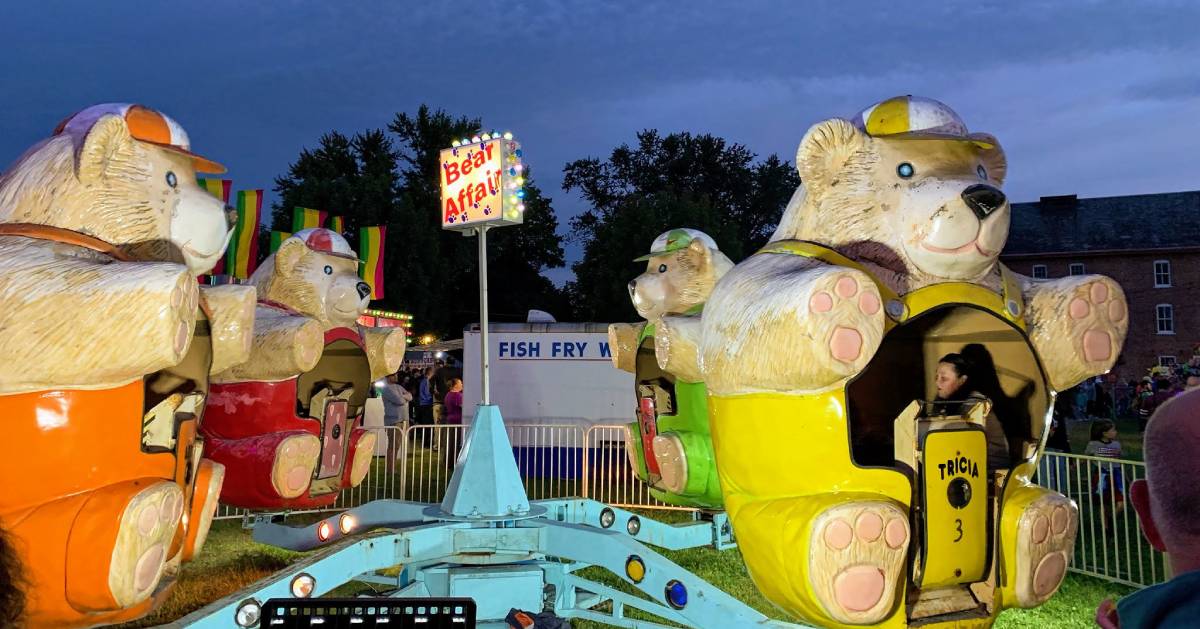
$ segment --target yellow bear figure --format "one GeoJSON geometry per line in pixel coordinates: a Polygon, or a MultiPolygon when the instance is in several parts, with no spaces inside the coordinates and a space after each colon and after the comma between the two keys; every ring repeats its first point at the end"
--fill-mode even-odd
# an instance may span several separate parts
{"type": "Polygon", "coordinates": [[[343,237],[330,229],[314,228],[293,233],[250,277],[259,295],[250,359],[216,375],[204,430],[210,457],[226,466],[228,480],[221,502],[242,507],[260,509],[318,508],[332,505],[341,489],[358,485],[368,473],[378,434],[362,429],[362,409],[373,381],[398,369],[406,348],[405,332],[397,328],[358,328],[355,323],[369,302],[371,288],[357,276],[359,260],[343,237]]]}
{"type": "Polygon", "coordinates": [[[1038,606],[1055,592],[1070,560],[1077,523],[1077,506],[1067,498],[1029,483],[1047,431],[1054,393],[1112,368],[1128,326],[1124,296],[1118,284],[1097,275],[1039,281],[1014,274],[997,261],[1008,232],[1010,206],[1001,188],[1005,174],[1005,156],[994,136],[970,132],[951,108],[929,98],[897,97],[875,105],[850,119],[831,119],[812,126],[799,145],[796,162],[802,181],[768,246],[733,268],[715,287],[702,314],[701,330],[680,326],[669,351],[699,352],[704,381],[709,386],[712,433],[725,503],[750,574],[765,596],[792,614],[823,626],[989,626],[1002,608],[1038,606]],[[934,373],[949,353],[971,367],[968,392],[983,403],[924,402],[935,395],[934,373]],[[989,437],[998,437],[1000,453],[988,451],[989,437]]]}
{"type": "Polygon", "coordinates": [[[181,564],[200,551],[216,508],[224,468],[201,455],[204,443],[196,437],[211,374],[248,357],[255,289],[235,286],[200,291],[195,275],[208,271],[224,250],[230,231],[223,203],[198,187],[195,172],[224,172],[220,166],[191,152],[188,136],[173,119],[141,105],[107,104],[87,108],[62,122],[51,137],[29,149],[0,178],[0,363],[0,419],[6,435],[0,443],[0,525],[15,536],[29,580],[30,626],[78,627],[132,620],[150,612],[168,596],[181,564]]]}
{"type": "Polygon", "coordinates": [[[625,442],[628,459],[639,479],[648,484],[653,497],[669,504],[717,509],[723,505],[712,450],[705,389],[695,353],[656,351],[656,345],[669,343],[669,336],[655,332],[669,314],[677,326],[699,325],[699,314],[714,285],[733,265],[706,233],[691,229],[671,229],[656,238],[649,253],[634,261],[646,261],[646,271],[630,282],[629,291],[636,310],[647,322],[640,324],[612,324],[608,330],[614,366],[635,373],[636,421],[629,424],[630,436],[625,442]],[[658,356],[668,357],[671,362],[659,363],[658,356]]]}

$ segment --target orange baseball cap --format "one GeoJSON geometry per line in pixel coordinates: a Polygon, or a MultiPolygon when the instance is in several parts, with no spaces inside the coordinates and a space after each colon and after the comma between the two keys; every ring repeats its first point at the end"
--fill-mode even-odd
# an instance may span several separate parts
{"type": "Polygon", "coordinates": [[[197,172],[216,174],[226,173],[226,169],[223,165],[192,152],[188,135],[176,121],[161,112],[141,105],[124,103],[106,103],[89,107],[63,120],[55,129],[54,135],[69,132],[85,135],[98,120],[107,115],[123,116],[132,137],[140,141],[155,145],[170,151],[190,157],[197,172]]]}

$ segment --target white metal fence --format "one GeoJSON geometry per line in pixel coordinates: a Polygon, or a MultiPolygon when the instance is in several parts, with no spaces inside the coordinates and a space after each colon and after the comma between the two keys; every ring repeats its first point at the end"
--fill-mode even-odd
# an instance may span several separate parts
{"type": "Polygon", "coordinates": [[[1055,490],[1075,500],[1079,507],[1079,527],[1073,560],[1069,568],[1073,571],[1137,587],[1152,585],[1169,579],[1165,555],[1154,550],[1145,539],[1141,525],[1127,497],[1130,484],[1135,480],[1146,478],[1143,462],[1109,459],[1047,451],[1040,462],[1035,480],[1042,486],[1055,490]]]}
{"type": "MultiPolygon", "coordinates": [[[[1145,476],[1143,463],[1050,452],[1044,454],[1034,481],[1074,499],[1080,508],[1080,527],[1070,570],[1133,586],[1153,585],[1169,578],[1164,555],[1153,550],[1142,535],[1142,528],[1126,499],[1129,483],[1145,476]]],[[[652,497],[647,486],[636,477],[626,455],[627,426],[601,424],[584,429],[577,425],[514,425],[507,426],[518,466],[530,499],[585,497],[616,506],[655,509],[687,509],[665,504],[652,497]]],[[[465,435],[462,425],[405,425],[370,429],[379,432],[380,445],[370,473],[358,487],[343,491],[326,511],[339,511],[382,498],[434,503],[442,499],[465,435]],[[398,440],[393,465],[385,454],[390,440],[398,440]]],[[[249,512],[221,504],[217,518],[240,518],[249,512]]]]}

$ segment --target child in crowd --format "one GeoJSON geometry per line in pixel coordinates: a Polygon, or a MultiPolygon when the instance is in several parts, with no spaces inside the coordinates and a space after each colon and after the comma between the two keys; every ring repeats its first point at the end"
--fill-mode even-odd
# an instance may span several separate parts
{"type": "MultiPolygon", "coordinates": [[[[1099,495],[1102,512],[1106,512],[1111,508],[1113,521],[1124,509],[1124,488],[1120,463],[1112,463],[1100,462],[1095,493],[1099,495]]],[[[1111,459],[1121,459],[1123,454],[1121,444],[1117,439],[1118,433],[1114,422],[1107,420],[1096,420],[1091,427],[1091,439],[1085,447],[1085,455],[1111,459]]],[[[1101,520],[1108,531],[1109,517],[1105,517],[1101,520]]]]}

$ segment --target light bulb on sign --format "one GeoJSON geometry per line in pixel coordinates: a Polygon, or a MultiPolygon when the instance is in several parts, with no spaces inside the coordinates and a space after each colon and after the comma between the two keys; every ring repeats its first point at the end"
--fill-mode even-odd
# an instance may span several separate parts
{"type": "Polygon", "coordinates": [[[525,210],[525,203],[521,203],[517,205],[517,211],[523,213],[525,210]]]}
{"type": "Polygon", "coordinates": [[[460,146],[460,142],[457,140],[453,140],[451,144],[452,144],[452,147],[456,148],[460,146]]]}
{"type": "Polygon", "coordinates": [[[505,132],[503,135],[503,139],[506,140],[512,140],[514,135],[510,132],[505,132]]]}
{"type": "Polygon", "coordinates": [[[524,185],[525,181],[523,177],[517,177],[514,183],[519,187],[524,185]]]}
{"type": "Polygon", "coordinates": [[[481,136],[476,135],[471,138],[471,140],[474,144],[474,142],[479,142],[481,138],[479,137],[481,136]]]}
{"type": "Polygon", "coordinates": [[[490,134],[484,133],[480,138],[484,141],[489,141],[491,138],[490,134]]]}

